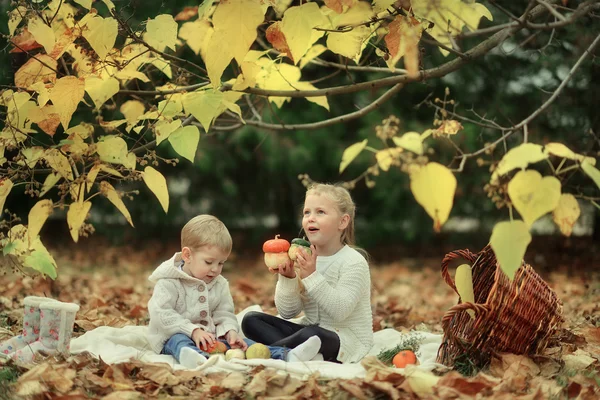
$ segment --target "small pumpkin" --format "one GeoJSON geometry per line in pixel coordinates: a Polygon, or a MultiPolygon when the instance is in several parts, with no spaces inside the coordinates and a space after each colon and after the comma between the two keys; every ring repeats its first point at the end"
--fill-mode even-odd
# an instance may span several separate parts
{"type": "Polygon", "coordinates": [[[402,350],[395,355],[392,361],[393,365],[397,368],[404,368],[408,365],[417,364],[417,360],[416,356],[414,352],[410,350],[402,350]]]}
{"type": "Polygon", "coordinates": [[[307,254],[312,254],[312,252],[310,246],[311,246],[310,242],[302,238],[296,238],[291,241],[291,245],[288,251],[289,258],[293,261],[295,261],[297,257],[298,251],[300,247],[304,248],[304,250],[309,253],[307,254]]]}
{"type": "Polygon", "coordinates": [[[217,341],[212,344],[201,348],[203,350],[210,354],[223,354],[228,350],[226,345],[223,342],[217,341]]]}
{"type": "Polygon", "coordinates": [[[267,240],[263,245],[264,259],[265,263],[270,270],[277,269],[278,265],[287,263],[289,259],[288,251],[290,247],[290,244],[287,240],[279,238],[279,235],[276,235],[274,239],[267,240]]]}

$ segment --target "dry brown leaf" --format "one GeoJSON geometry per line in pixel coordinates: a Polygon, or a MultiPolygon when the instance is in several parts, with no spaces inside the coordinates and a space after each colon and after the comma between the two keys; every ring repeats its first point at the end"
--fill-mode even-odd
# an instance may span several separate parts
{"type": "Polygon", "coordinates": [[[246,375],[236,371],[228,374],[220,383],[223,388],[235,390],[239,390],[245,386],[247,382],[246,375]]]}
{"type": "Polygon", "coordinates": [[[106,396],[102,397],[102,400],[135,400],[139,399],[144,398],[143,394],[139,392],[135,391],[116,391],[106,396]]]}
{"type": "Polygon", "coordinates": [[[500,381],[500,379],[481,373],[480,373],[474,377],[465,377],[456,371],[452,371],[441,377],[433,391],[444,398],[453,396],[461,397],[464,395],[471,397],[478,394],[485,395],[490,392],[492,388],[496,386],[500,381]]]}
{"type": "Polygon", "coordinates": [[[145,364],[140,364],[140,370],[139,375],[148,379],[162,386],[166,385],[169,386],[173,386],[178,384],[181,382],[180,378],[173,374],[173,370],[169,364],[161,363],[152,364],[148,363],[143,363],[145,364]]]}
{"type": "Polygon", "coordinates": [[[355,397],[360,400],[367,400],[369,397],[363,391],[359,385],[352,381],[340,381],[338,384],[339,387],[347,392],[351,395],[355,397]]]}

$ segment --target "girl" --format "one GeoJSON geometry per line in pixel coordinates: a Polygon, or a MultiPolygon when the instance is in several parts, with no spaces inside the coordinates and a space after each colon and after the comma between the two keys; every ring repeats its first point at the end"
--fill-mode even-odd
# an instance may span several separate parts
{"type": "Polygon", "coordinates": [[[368,263],[363,255],[352,247],[354,243],[354,228],[355,206],[347,190],[337,185],[314,184],[307,190],[304,204],[302,226],[311,244],[311,253],[300,249],[296,262],[298,273],[291,262],[277,266],[279,275],[275,293],[275,303],[278,311],[283,319],[259,312],[247,313],[242,322],[242,330],[247,337],[267,345],[294,348],[302,343],[303,359],[310,360],[320,352],[325,360],[345,363],[358,362],[366,355],[373,345],[372,315],[370,301],[370,276],[368,263]],[[298,315],[302,310],[305,314],[298,325],[287,320],[298,315]],[[304,288],[303,293],[298,290],[298,278],[304,288]]]}

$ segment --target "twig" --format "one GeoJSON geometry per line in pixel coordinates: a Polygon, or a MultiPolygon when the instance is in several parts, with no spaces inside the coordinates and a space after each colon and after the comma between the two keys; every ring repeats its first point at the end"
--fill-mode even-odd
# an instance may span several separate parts
{"type": "Polygon", "coordinates": [[[558,11],[545,1],[543,0],[537,0],[537,3],[542,5],[547,8],[549,12],[555,16],[555,17],[561,21],[566,21],[566,18],[561,14],[558,11]]]}
{"type": "Polygon", "coordinates": [[[191,91],[208,85],[210,82],[204,82],[200,83],[169,90],[129,90],[125,89],[118,92],[120,94],[135,95],[144,96],[167,95],[191,91]]]}

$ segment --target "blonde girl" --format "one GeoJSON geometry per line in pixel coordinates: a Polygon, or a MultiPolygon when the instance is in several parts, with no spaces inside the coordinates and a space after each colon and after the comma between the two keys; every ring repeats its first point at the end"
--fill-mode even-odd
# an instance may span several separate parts
{"type": "Polygon", "coordinates": [[[355,206],[348,191],[341,186],[326,184],[314,184],[307,189],[303,210],[302,227],[311,245],[311,253],[300,249],[296,262],[296,271],[292,262],[277,266],[279,275],[275,293],[275,303],[281,318],[258,312],[247,313],[242,322],[242,330],[248,338],[268,345],[302,349],[302,357],[304,361],[318,358],[319,352],[325,360],[345,363],[358,362],[367,354],[373,344],[372,314],[370,300],[370,277],[369,266],[364,256],[354,248],[354,228],[355,206]],[[297,316],[302,310],[305,315],[297,324],[287,320],[297,316]],[[302,284],[305,293],[298,292],[298,279],[302,284]]]}

